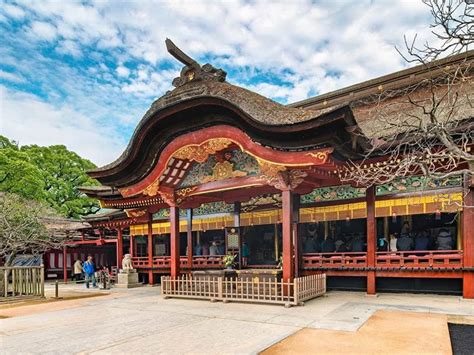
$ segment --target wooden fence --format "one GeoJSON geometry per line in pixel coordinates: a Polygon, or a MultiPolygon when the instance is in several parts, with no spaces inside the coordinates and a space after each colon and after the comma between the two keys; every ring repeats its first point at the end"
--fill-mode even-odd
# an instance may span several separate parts
{"type": "Polygon", "coordinates": [[[24,297],[44,297],[44,265],[39,266],[24,266],[4,267],[0,267],[0,281],[1,285],[0,290],[0,295],[5,299],[24,297]]]}
{"type": "Polygon", "coordinates": [[[214,277],[210,276],[196,278],[191,275],[183,275],[177,278],[173,278],[166,276],[161,276],[161,291],[164,298],[168,298],[172,297],[179,298],[205,299],[213,301],[220,301],[227,302],[231,301],[261,303],[280,304],[287,306],[296,305],[302,305],[304,301],[323,295],[326,291],[326,274],[313,275],[296,278],[291,282],[272,280],[262,280],[257,278],[248,280],[237,278],[214,277]]]}

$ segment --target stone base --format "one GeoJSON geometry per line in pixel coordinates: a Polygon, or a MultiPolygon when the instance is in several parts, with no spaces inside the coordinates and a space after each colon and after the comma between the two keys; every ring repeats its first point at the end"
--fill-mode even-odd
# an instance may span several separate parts
{"type": "Polygon", "coordinates": [[[142,286],[138,279],[138,274],[136,270],[134,269],[129,269],[127,270],[120,270],[120,271],[117,276],[117,282],[115,286],[115,287],[120,288],[131,288],[138,287],[142,286]]]}

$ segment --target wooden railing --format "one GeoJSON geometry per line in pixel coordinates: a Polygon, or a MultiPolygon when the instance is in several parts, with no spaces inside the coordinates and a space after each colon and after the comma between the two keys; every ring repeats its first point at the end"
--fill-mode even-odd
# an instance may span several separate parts
{"type": "Polygon", "coordinates": [[[367,266],[367,257],[365,252],[348,252],[344,253],[320,253],[302,254],[302,264],[303,268],[320,267],[326,267],[330,268],[343,267],[361,268],[367,266]]]}
{"type": "MultiPolygon", "coordinates": [[[[192,256],[192,269],[204,269],[223,268],[222,256],[192,256]]],[[[162,269],[169,269],[171,264],[171,256],[153,256],[152,261],[152,267],[162,269]]],[[[149,260],[147,256],[143,257],[132,257],[133,268],[150,268],[149,260]]],[[[186,256],[180,256],[180,266],[183,268],[189,268],[188,260],[186,256]]]]}
{"type": "Polygon", "coordinates": [[[193,256],[193,268],[200,269],[200,268],[204,269],[207,268],[222,268],[224,267],[222,259],[223,259],[223,256],[218,255],[214,256],[210,256],[208,255],[206,256],[193,256]]]}
{"type": "Polygon", "coordinates": [[[149,260],[147,256],[143,256],[145,257],[132,257],[132,264],[134,268],[146,267],[150,267],[149,262],[149,260]]]}
{"type": "Polygon", "coordinates": [[[191,275],[183,275],[177,278],[173,278],[166,276],[161,276],[161,291],[164,298],[174,297],[179,298],[207,299],[213,301],[220,301],[227,302],[231,301],[261,303],[282,304],[286,306],[297,305],[302,305],[304,301],[323,295],[326,291],[326,278],[325,274],[319,274],[296,278],[291,282],[272,280],[262,280],[258,279],[246,280],[239,278],[211,277],[212,276],[195,278],[191,275]]]}
{"type": "Polygon", "coordinates": [[[24,266],[0,267],[0,293],[5,299],[16,297],[44,297],[44,265],[39,266],[24,266]]]}
{"type": "Polygon", "coordinates": [[[376,256],[376,267],[389,267],[422,268],[463,268],[463,252],[459,250],[438,250],[436,251],[415,251],[393,252],[378,252],[376,256]]]}

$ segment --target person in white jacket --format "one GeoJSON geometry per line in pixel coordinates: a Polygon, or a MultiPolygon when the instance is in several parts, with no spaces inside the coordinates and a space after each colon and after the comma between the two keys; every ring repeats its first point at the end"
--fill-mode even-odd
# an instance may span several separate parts
{"type": "Polygon", "coordinates": [[[395,234],[391,234],[390,237],[390,241],[389,248],[390,246],[390,251],[397,251],[397,236],[395,234]]]}
{"type": "Polygon", "coordinates": [[[82,262],[79,258],[74,264],[73,269],[73,278],[75,281],[82,280],[83,278],[83,267],[82,262]]]}

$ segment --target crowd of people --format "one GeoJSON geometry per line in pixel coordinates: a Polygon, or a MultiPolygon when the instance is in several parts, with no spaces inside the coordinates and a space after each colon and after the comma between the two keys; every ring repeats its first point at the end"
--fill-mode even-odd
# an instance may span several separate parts
{"type": "Polygon", "coordinates": [[[198,256],[218,256],[225,255],[225,246],[223,241],[212,241],[210,244],[206,242],[202,243],[198,243],[194,246],[193,255],[198,256]]]}
{"type": "MultiPolygon", "coordinates": [[[[412,232],[408,222],[405,222],[402,227],[400,233],[393,233],[387,238],[383,236],[377,238],[377,251],[414,251],[437,250],[453,250],[455,247],[455,239],[447,228],[442,228],[434,235],[427,230],[412,232]]],[[[311,230],[309,234],[304,238],[303,245],[303,253],[318,253],[367,252],[367,239],[362,233],[346,234],[342,233],[334,238],[331,234],[326,238],[311,230]]]]}

